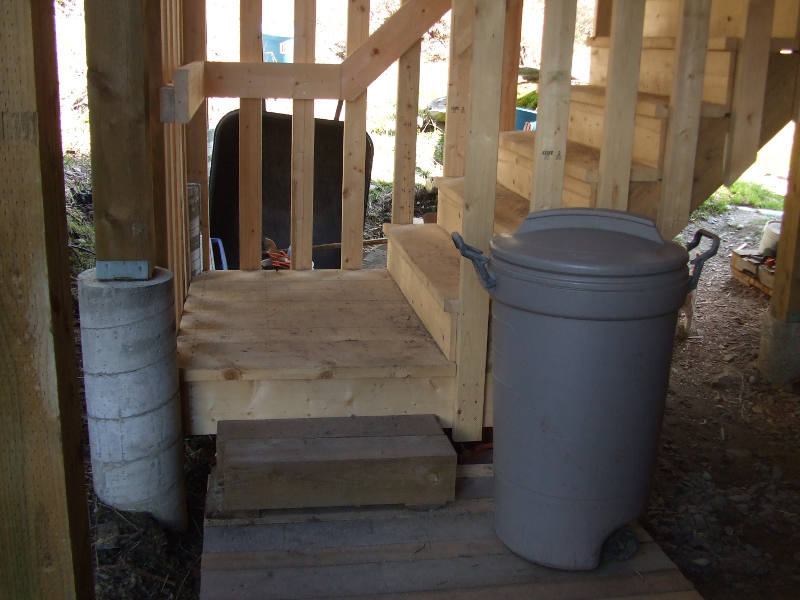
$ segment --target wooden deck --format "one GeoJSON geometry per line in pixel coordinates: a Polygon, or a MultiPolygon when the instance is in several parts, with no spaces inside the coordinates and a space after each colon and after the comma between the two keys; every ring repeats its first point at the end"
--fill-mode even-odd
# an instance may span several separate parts
{"type": "Polygon", "coordinates": [[[445,427],[453,422],[455,364],[446,359],[386,270],[330,271],[212,271],[196,277],[191,283],[178,333],[178,353],[184,411],[190,434],[215,433],[217,420],[401,414],[436,414],[445,427]]]}
{"type": "Polygon", "coordinates": [[[597,570],[586,572],[560,571],[534,565],[509,552],[493,533],[492,465],[473,465],[459,468],[456,501],[438,509],[414,510],[398,507],[323,509],[255,512],[234,518],[219,512],[221,494],[213,472],[210,483],[205,524],[200,599],[209,600],[270,598],[299,599],[343,597],[356,598],[450,598],[483,600],[500,598],[569,600],[611,598],[686,600],[702,598],[644,530],[636,526],[640,544],[637,554],[628,561],[605,560],[597,570]]]}

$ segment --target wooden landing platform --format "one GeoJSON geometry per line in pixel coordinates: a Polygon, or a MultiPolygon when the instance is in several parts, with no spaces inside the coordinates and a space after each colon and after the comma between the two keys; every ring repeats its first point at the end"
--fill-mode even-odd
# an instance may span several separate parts
{"type": "Polygon", "coordinates": [[[437,509],[423,510],[389,507],[264,511],[239,518],[223,517],[219,512],[220,493],[212,472],[205,521],[200,599],[209,600],[346,598],[475,599],[585,599],[620,598],[662,600],[702,599],[696,591],[644,530],[636,528],[641,543],[637,554],[628,561],[606,560],[598,569],[588,572],[569,572],[550,569],[527,562],[508,551],[493,533],[492,465],[473,465],[460,468],[455,502],[437,509]]]}
{"type": "Polygon", "coordinates": [[[191,283],[178,333],[178,357],[182,396],[190,434],[215,434],[218,420],[390,415],[395,414],[436,414],[445,427],[453,424],[455,363],[446,359],[386,270],[322,271],[212,271],[196,277],[191,283]]]}

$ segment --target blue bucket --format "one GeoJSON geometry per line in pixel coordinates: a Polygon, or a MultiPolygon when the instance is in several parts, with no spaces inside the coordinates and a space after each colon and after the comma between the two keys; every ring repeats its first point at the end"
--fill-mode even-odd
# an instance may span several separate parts
{"type": "Polygon", "coordinates": [[[515,125],[515,130],[523,130],[525,127],[525,123],[529,122],[532,123],[532,129],[536,130],[537,111],[533,109],[518,107],[516,108],[515,125]]]}

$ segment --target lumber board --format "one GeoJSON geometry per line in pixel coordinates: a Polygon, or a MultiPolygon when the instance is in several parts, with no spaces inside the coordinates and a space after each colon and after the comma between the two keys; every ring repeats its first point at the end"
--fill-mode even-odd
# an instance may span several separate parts
{"type": "Polygon", "coordinates": [[[705,58],[711,0],[681,0],[682,15],[678,37],[671,103],[671,117],[668,125],[665,148],[664,167],[657,223],[660,232],[665,239],[672,239],[688,222],[689,218],[699,131],[706,62],[705,58]]]}
{"type": "MultiPolygon", "coordinates": [[[[342,200],[342,227],[341,268],[355,270],[362,268],[363,252],[363,238],[365,178],[364,171],[366,152],[366,126],[367,92],[365,88],[361,93],[352,98],[347,99],[344,130],[343,147],[342,200]]],[[[351,57],[369,37],[369,23],[370,5],[369,0],[356,0],[348,3],[347,54],[351,57]]]]}
{"type": "Polygon", "coordinates": [[[379,417],[347,417],[316,419],[286,419],[266,421],[223,421],[218,424],[218,475],[223,484],[223,506],[225,510],[271,509],[399,504],[415,505],[438,504],[454,500],[455,487],[456,453],[433,415],[402,415],[379,417]]]}
{"type": "MultiPolygon", "coordinates": [[[[495,206],[493,235],[515,232],[530,211],[529,196],[517,193],[497,182],[495,190],[495,206]]],[[[464,178],[440,178],[438,182],[439,188],[439,209],[437,215],[437,224],[448,233],[455,231],[462,233],[462,216],[464,201],[464,178]]]]}
{"type": "Polygon", "coordinates": [[[799,73],[800,55],[796,54],[771,54],[768,67],[767,81],[765,88],[765,105],[769,108],[763,112],[761,128],[760,143],[761,147],[775,136],[793,117],[795,113],[795,91],[799,73]]]}
{"type": "Polygon", "coordinates": [[[603,122],[603,134],[600,151],[599,178],[596,203],[597,208],[607,208],[625,211],[628,207],[628,201],[631,165],[633,154],[635,123],[638,100],[638,84],[645,0],[628,1],[623,4],[616,0],[612,14],[611,45],[609,57],[609,72],[607,76],[611,84],[606,92],[603,122]]]}
{"type": "Polygon", "coordinates": [[[436,224],[386,226],[386,234],[390,241],[387,259],[387,269],[410,304],[446,358],[455,361],[456,315],[458,308],[458,292],[459,256],[447,233],[436,224]]]}
{"type": "MultiPolygon", "coordinates": [[[[647,36],[643,38],[642,45],[643,49],[670,49],[674,50],[677,46],[677,31],[671,36],[667,36],[657,37],[647,36]]],[[[740,40],[738,37],[709,37],[706,48],[709,50],[724,50],[735,51],[739,48],[740,40]]],[[[601,47],[606,48],[610,47],[610,37],[606,36],[598,36],[587,39],[587,45],[594,47],[601,47]]]]}
{"type": "MultiPolygon", "coordinates": [[[[636,115],[660,118],[667,118],[670,113],[670,96],[639,92],[636,105],[636,115]]],[[[571,101],[605,107],[606,88],[590,84],[574,84],[571,89],[571,101]]],[[[722,105],[704,101],[701,106],[701,116],[706,117],[725,117],[729,112],[728,108],[722,105]]]]}
{"type": "Polygon", "coordinates": [[[173,82],[160,89],[160,120],[164,123],[188,123],[205,100],[204,70],[205,60],[198,60],[175,69],[173,82]]]}
{"type": "Polygon", "coordinates": [[[729,125],[729,118],[723,119],[701,119],[697,139],[697,147],[695,155],[693,183],[691,201],[691,210],[695,209],[707,200],[710,195],[720,186],[722,180],[724,147],[729,125]]]}
{"type": "MultiPolygon", "coordinates": [[[[261,270],[262,221],[262,99],[242,97],[240,101],[239,126],[239,241],[240,270],[261,270]]],[[[263,53],[261,35],[262,7],[260,0],[240,0],[240,61],[261,61],[263,53]]]]}
{"type": "MultiPolygon", "coordinates": [[[[0,137],[0,175],[5,190],[0,198],[0,234],[9,242],[0,259],[7,283],[0,297],[0,337],[5,345],[0,370],[0,510],[5,514],[0,532],[0,546],[5,550],[0,566],[0,597],[30,599],[91,598],[93,593],[92,567],[82,445],[81,408],[76,387],[77,378],[70,289],[59,106],[54,3],[13,0],[3,4],[0,38],[3,66],[0,72],[0,113],[3,125],[0,137]]],[[[140,13],[121,13],[120,29],[135,27],[140,13]]],[[[94,36],[92,51],[113,41],[94,36]]],[[[96,17],[98,7],[87,5],[87,16],[96,17]]]]}
{"type": "Polygon", "coordinates": [[[336,99],[341,98],[341,64],[313,64],[269,63],[251,62],[205,62],[205,88],[207,97],[255,98],[336,99]]]}
{"type": "Polygon", "coordinates": [[[443,173],[445,177],[464,177],[466,141],[470,100],[472,45],[472,27],[474,15],[474,0],[453,0],[451,15],[451,32],[449,62],[447,103],[446,112],[443,173]]]}
{"type": "Polygon", "coordinates": [[[502,74],[501,97],[500,131],[511,131],[515,129],[516,117],[516,106],[519,72],[523,11],[523,0],[506,0],[506,17],[502,74]]]}
{"type": "Polygon", "coordinates": [[[341,97],[347,100],[352,100],[360,96],[375,79],[421,38],[426,31],[450,9],[450,0],[408,0],[382,25],[342,63],[342,82],[341,97]]]}
{"type": "Polygon", "coordinates": [[[531,209],[535,211],[552,208],[556,208],[560,205],[563,187],[564,168],[570,112],[570,90],[572,55],[575,28],[576,10],[576,0],[567,0],[560,2],[549,0],[545,4],[538,105],[540,117],[537,121],[537,134],[535,138],[535,155],[537,159],[534,163],[531,209]]]}
{"type": "MultiPolygon", "coordinates": [[[[314,187],[314,139],[315,125],[314,100],[295,100],[293,102],[291,144],[291,232],[290,237],[292,250],[291,265],[292,270],[307,270],[312,268],[313,225],[314,187]]],[[[294,64],[315,63],[316,18],[316,0],[294,0],[294,64]]]]}
{"type": "Polygon", "coordinates": [[[723,183],[729,187],[755,161],[760,144],[760,132],[765,103],[764,92],[767,80],[770,49],[770,35],[775,4],[774,0],[750,0],[747,5],[746,19],[743,39],[737,55],[736,72],[731,107],[731,117],[730,130],[727,139],[723,170],[724,177],[723,183]]]}
{"type": "MultiPolygon", "coordinates": [[[[462,232],[467,242],[485,251],[492,235],[497,171],[500,102],[505,18],[505,3],[492,0],[476,0],[472,29],[471,73],[484,75],[470,79],[470,102],[466,146],[464,207],[462,213],[462,232]]],[[[456,356],[457,360],[455,422],[453,437],[456,441],[479,440],[482,434],[488,322],[489,318],[489,297],[474,271],[471,261],[461,257],[459,273],[459,306],[456,337],[456,356]]]]}

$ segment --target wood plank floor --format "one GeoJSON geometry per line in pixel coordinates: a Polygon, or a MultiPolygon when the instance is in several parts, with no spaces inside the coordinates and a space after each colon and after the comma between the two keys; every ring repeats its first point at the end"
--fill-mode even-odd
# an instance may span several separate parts
{"type": "Polygon", "coordinates": [[[397,414],[436,414],[444,425],[452,423],[455,365],[443,355],[386,270],[338,271],[211,271],[192,280],[178,333],[178,356],[183,398],[191,434],[214,433],[218,419],[288,418],[397,414]]]}
{"type": "Polygon", "coordinates": [[[456,502],[436,509],[416,510],[394,507],[276,511],[242,514],[236,518],[219,512],[220,492],[212,474],[207,505],[202,563],[201,600],[273,598],[290,599],[341,598],[410,598],[416,600],[432,598],[487,599],[573,599],[630,598],[658,600],[684,600],[701,598],[648,534],[637,526],[640,546],[636,555],[628,561],[606,560],[598,569],[588,572],[566,572],[534,565],[509,552],[493,533],[492,472],[490,464],[460,468],[456,502]]]}

